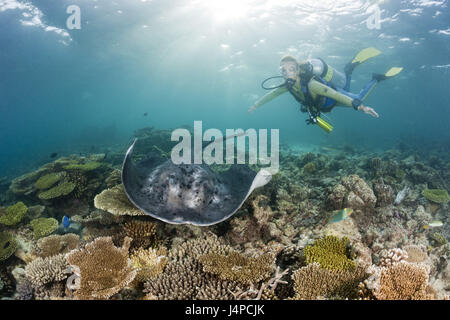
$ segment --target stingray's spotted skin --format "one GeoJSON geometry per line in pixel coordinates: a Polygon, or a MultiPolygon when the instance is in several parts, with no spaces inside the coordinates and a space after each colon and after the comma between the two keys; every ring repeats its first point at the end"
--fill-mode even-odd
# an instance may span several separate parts
{"type": "Polygon", "coordinates": [[[154,153],[149,154],[137,164],[133,163],[131,157],[136,140],[126,153],[122,169],[122,180],[126,194],[133,204],[151,216],[166,222],[175,224],[211,225],[225,220],[234,214],[254,189],[256,173],[246,165],[234,165],[227,171],[220,174],[213,172],[207,165],[187,164],[176,165],[154,153]]]}

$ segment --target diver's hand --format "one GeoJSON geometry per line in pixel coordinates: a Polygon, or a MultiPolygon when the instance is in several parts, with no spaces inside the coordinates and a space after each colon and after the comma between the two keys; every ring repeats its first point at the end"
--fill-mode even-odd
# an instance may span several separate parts
{"type": "Polygon", "coordinates": [[[358,108],[358,110],[360,110],[367,114],[372,116],[376,118],[379,118],[379,116],[377,112],[372,108],[366,106],[360,105],[358,108]]]}
{"type": "Polygon", "coordinates": [[[252,113],[255,109],[256,111],[256,106],[255,105],[251,107],[248,111],[248,113],[252,113]]]}

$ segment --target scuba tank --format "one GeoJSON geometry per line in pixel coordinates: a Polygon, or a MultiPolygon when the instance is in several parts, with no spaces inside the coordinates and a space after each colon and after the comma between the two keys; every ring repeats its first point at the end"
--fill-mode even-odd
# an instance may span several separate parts
{"type": "Polygon", "coordinates": [[[311,78],[314,76],[320,77],[325,81],[336,88],[344,88],[346,83],[346,79],[345,75],[335,69],[327,64],[324,60],[319,58],[320,59],[311,59],[304,63],[300,66],[301,72],[306,78],[311,78]]]}

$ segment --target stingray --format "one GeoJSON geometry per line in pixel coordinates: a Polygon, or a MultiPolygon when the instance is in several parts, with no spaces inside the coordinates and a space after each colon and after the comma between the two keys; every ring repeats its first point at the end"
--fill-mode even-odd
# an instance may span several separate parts
{"type": "Polygon", "coordinates": [[[136,163],[131,159],[137,138],[127,151],[122,168],[122,180],[125,192],[129,200],[137,207],[150,216],[171,224],[189,224],[203,226],[213,225],[228,219],[239,209],[255,188],[265,186],[271,179],[271,174],[263,168],[257,173],[249,168],[247,164],[234,164],[226,171],[220,173],[214,172],[207,164],[175,164],[169,159],[163,158],[159,153],[153,152],[148,153],[143,159],[136,163]]]}

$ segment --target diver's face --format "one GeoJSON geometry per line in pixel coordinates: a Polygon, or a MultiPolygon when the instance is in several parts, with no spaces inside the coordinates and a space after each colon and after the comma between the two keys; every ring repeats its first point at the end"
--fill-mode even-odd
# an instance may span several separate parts
{"type": "Polygon", "coordinates": [[[287,61],[289,62],[283,62],[280,66],[280,71],[284,78],[287,80],[289,79],[296,80],[298,72],[298,64],[292,61],[287,61]]]}

